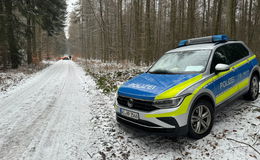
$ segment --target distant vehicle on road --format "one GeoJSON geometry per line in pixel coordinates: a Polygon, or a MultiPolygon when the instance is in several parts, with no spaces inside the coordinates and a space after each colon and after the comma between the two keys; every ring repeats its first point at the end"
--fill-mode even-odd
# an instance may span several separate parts
{"type": "Polygon", "coordinates": [[[70,60],[70,58],[66,56],[61,58],[63,59],[61,60],[70,60]]]}
{"type": "Polygon", "coordinates": [[[151,132],[167,133],[173,135],[187,135],[192,138],[197,139],[201,138],[209,134],[213,126],[215,110],[221,106],[223,106],[242,95],[245,99],[253,101],[257,99],[259,94],[259,86],[260,70],[259,63],[256,57],[244,43],[240,41],[232,41],[225,35],[216,35],[212,36],[191,39],[181,41],[176,49],[169,51],[163,56],[145,73],[133,78],[125,83],[118,89],[115,104],[116,115],[118,122],[137,128],[151,132]]]}

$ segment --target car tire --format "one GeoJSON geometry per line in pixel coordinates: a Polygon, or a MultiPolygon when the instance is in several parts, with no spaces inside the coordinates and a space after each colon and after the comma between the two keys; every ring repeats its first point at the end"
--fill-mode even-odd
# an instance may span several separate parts
{"type": "Polygon", "coordinates": [[[245,99],[251,101],[253,101],[257,99],[259,95],[259,78],[255,73],[250,80],[250,85],[249,90],[244,96],[245,99]]]}
{"type": "Polygon", "coordinates": [[[196,139],[200,139],[208,135],[210,132],[212,128],[214,120],[214,109],[212,103],[206,100],[200,100],[192,106],[189,116],[188,121],[188,136],[191,138],[196,139]]]}

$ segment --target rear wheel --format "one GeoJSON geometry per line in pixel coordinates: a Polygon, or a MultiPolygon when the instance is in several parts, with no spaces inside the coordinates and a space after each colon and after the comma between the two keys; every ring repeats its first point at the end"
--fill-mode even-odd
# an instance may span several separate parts
{"type": "Polygon", "coordinates": [[[204,137],[209,134],[211,130],[213,125],[214,115],[213,105],[208,101],[204,100],[201,100],[198,102],[193,106],[189,116],[188,124],[189,130],[189,134],[188,132],[189,137],[196,139],[199,139],[204,137]]]}
{"type": "Polygon", "coordinates": [[[248,93],[244,96],[246,100],[248,100],[253,101],[257,99],[259,95],[259,79],[257,75],[255,75],[257,74],[253,75],[250,81],[250,87],[248,93]]]}

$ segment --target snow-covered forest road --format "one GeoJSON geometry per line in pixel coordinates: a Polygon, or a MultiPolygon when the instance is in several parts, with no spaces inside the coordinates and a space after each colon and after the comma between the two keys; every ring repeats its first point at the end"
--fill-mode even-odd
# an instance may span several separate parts
{"type": "Polygon", "coordinates": [[[101,91],[97,89],[95,82],[82,68],[72,61],[59,61],[41,71],[0,95],[0,160],[14,160],[18,159],[33,160],[97,160],[114,159],[118,160],[131,159],[135,160],[144,159],[165,160],[206,159],[227,159],[238,160],[259,159],[260,155],[256,152],[260,150],[260,99],[254,102],[248,102],[240,99],[219,111],[216,116],[214,126],[211,133],[206,137],[196,141],[183,137],[177,138],[148,135],[129,129],[117,124],[113,107],[114,95],[104,95],[101,91]],[[244,142],[244,144],[238,142],[244,142]]]}
{"type": "Polygon", "coordinates": [[[88,145],[89,133],[89,123],[91,118],[89,105],[93,97],[89,96],[86,96],[84,86],[88,86],[88,89],[92,89],[94,84],[93,80],[89,77],[85,76],[85,72],[72,61],[60,61],[39,73],[38,73],[33,77],[28,79],[26,83],[5,94],[5,95],[0,98],[0,159],[4,159],[8,160],[15,159],[68,159],[80,157],[88,157],[87,152],[83,150],[90,147],[88,145]]]}

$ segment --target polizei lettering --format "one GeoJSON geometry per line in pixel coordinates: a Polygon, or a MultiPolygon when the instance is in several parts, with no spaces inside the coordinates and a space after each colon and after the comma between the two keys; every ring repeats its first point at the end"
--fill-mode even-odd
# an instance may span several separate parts
{"type": "Polygon", "coordinates": [[[156,88],[157,87],[153,85],[143,84],[132,83],[128,85],[128,87],[140,89],[147,89],[152,90],[156,88]]]}
{"type": "Polygon", "coordinates": [[[225,88],[233,84],[234,82],[235,84],[235,79],[236,78],[233,77],[229,78],[229,79],[224,81],[220,83],[220,89],[225,88]]]}

